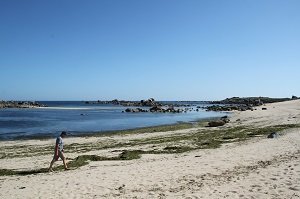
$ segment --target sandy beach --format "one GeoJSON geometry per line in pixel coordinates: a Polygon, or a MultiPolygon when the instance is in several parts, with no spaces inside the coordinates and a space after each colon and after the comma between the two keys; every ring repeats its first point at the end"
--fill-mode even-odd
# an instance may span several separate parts
{"type": "MultiPolygon", "coordinates": [[[[57,170],[50,172],[28,175],[6,175],[0,176],[0,198],[141,198],[290,198],[300,198],[300,100],[268,104],[259,107],[253,111],[232,112],[229,123],[221,127],[205,127],[200,125],[192,128],[163,132],[148,132],[140,134],[125,134],[109,135],[98,137],[77,137],[64,139],[66,155],[70,161],[81,155],[94,155],[106,157],[116,157],[125,150],[146,151],[140,158],[129,160],[89,161],[86,165],[66,171],[57,170]],[[266,133],[270,133],[277,125],[281,125],[277,138],[268,139],[266,133]],[[172,153],[171,147],[180,147],[186,151],[172,153]],[[209,140],[209,135],[216,134],[222,134],[222,143],[219,136],[209,140]],[[207,139],[198,141],[199,145],[195,144],[195,140],[200,138],[207,139]],[[255,129],[264,129],[262,134],[262,130],[254,133],[255,129]],[[225,133],[223,132],[231,132],[230,136],[225,133]],[[202,147],[207,145],[211,147],[202,147]]],[[[47,168],[51,160],[55,139],[47,140],[0,141],[0,169],[23,171],[43,168],[47,168]]],[[[62,165],[62,161],[58,161],[55,166],[62,165]]]]}

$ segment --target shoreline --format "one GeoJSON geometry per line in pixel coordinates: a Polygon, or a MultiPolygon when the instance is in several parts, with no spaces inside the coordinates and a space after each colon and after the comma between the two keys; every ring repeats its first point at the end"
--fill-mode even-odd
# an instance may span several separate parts
{"type": "Polygon", "coordinates": [[[220,127],[209,127],[197,126],[187,129],[173,130],[164,132],[148,131],[141,133],[119,134],[96,137],[74,137],[65,139],[65,149],[71,165],[76,169],[65,172],[60,171],[60,162],[56,163],[55,173],[44,173],[41,169],[47,167],[52,157],[54,140],[34,140],[1,142],[1,156],[0,161],[1,169],[9,169],[16,172],[20,171],[27,172],[19,175],[0,176],[0,196],[4,198],[38,197],[41,192],[51,197],[69,198],[67,197],[106,198],[184,198],[190,197],[215,198],[229,197],[234,198],[291,198],[300,194],[299,180],[300,128],[300,100],[264,105],[267,110],[247,111],[240,112],[234,111],[230,118],[230,122],[220,127]],[[268,134],[275,131],[279,134],[278,138],[270,139],[266,138],[268,134]],[[52,181],[57,187],[49,187],[45,181],[52,181]],[[58,180],[58,176],[63,176],[65,181],[58,180]]]}
{"type": "MultiPolygon", "coordinates": [[[[0,110],[1,121],[0,122],[2,125],[1,130],[0,141],[11,140],[36,139],[52,138],[57,133],[62,130],[71,132],[72,134],[76,134],[84,136],[90,134],[107,133],[105,132],[114,133],[114,131],[131,130],[135,128],[150,127],[164,125],[172,125],[177,123],[175,122],[192,122],[197,119],[210,119],[223,113],[209,113],[202,110],[198,111],[190,109],[183,113],[149,113],[126,113],[122,113],[122,108],[118,107],[108,107],[98,107],[102,109],[85,107],[69,108],[70,104],[66,104],[61,103],[65,107],[57,109],[58,108],[46,107],[36,108],[28,110],[18,109],[10,109],[0,110]]],[[[72,105],[75,106],[80,106],[77,102],[72,105]]]]}
{"type": "MultiPolygon", "coordinates": [[[[70,131],[67,133],[71,134],[67,137],[73,138],[72,137],[76,138],[85,137],[94,137],[111,136],[115,135],[140,133],[149,132],[162,132],[176,130],[187,129],[192,128],[196,126],[202,126],[210,121],[216,120],[220,118],[221,117],[207,117],[209,118],[204,118],[187,122],[177,122],[175,123],[158,125],[141,127],[133,128],[126,129],[116,130],[98,131],[100,130],[84,132],[85,131],[78,131],[74,132],[77,134],[73,134],[71,133],[75,131],[70,131]]],[[[53,139],[58,135],[43,134],[45,135],[36,135],[21,137],[23,136],[17,136],[12,139],[0,139],[0,144],[1,142],[12,141],[33,140],[46,140],[53,139]]],[[[232,113],[226,113],[228,115],[232,113]]]]}

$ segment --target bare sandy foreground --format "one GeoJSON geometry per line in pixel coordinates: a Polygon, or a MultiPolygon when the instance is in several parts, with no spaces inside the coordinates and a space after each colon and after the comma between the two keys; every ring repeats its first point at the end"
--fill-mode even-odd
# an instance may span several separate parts
{"type": "MultiPolygon", "coordinates": [[[[300,128],[294,128],[279,132],[280,136],[274,139],[267,139],[266,136],[252,138],[242,142],[231,142],[215,149],[199,149],[184,153],[170,154],[144,154],[140,159],[125,161],[94,161],[75,170],[63,171],[22,176],[0,176],[0,198],[130,198],[290,198],[300,198],[300,128]]],[[[262,110],[259,106],[256,111],[234,112],[231,117],[231,122],[225,125],[229,127],[246,126],[258,127],[287,124],[300,124],[300,99],[281,103],[269,104],[264,106],[268,110],[262,110]]],[[[100,137],[74,138],[65,139],[66,144],[74,143],[87,144],[102,142],[124,142],[152,137],[173,136],[192,133],[198,130],[198,128],[168,132],[161,132],[100,137]]],[[[0,159],[0,168],[24,170],[47,167],[52,158],[51,154],[40,154],[33,157],[16,157],[0,159]]],[[[45,147],[53,147],[55,140],[31,140],[27,141],[12,141],[0,142],[0,146],[8,152],[14,147],[22,146],[34,146],[41,150],[45,147]]],[[[66,156],[73,158],[81,154],[91,154],[112,156],[123,148],[105,149],[96,151],[68,153],[68,148],[66,148],[66,156]]],[[[134,149],[146,149],[154,146],[144,145],[134,146],[134,149]]],[[[56,165],[63,164],[59,161],[56,165]]]]}

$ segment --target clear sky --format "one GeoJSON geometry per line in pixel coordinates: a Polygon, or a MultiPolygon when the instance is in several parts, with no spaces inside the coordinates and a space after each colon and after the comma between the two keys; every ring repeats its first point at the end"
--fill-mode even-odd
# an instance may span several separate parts
{"type": "Polygon", "coordinates": [[[0,100],[107,100],[116,99],[138,100],[153,97],[158,100],[215,100],[235,96],[258,96],[283,97],[300,96],[300,0],[154,0],[91,0],[85,1],[67,0],[0,0],[0,100]]]}

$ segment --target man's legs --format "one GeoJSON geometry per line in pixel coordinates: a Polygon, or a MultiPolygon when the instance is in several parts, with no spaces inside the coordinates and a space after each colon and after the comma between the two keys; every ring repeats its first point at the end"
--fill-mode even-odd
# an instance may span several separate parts
{"type": "Polygon", "coordinates": [[[59,152],[59,155],[60,157],[63,161],[64,166],[65,170],[68,170],[67,163],[66,159],[63,152],[59,152]]]}
{"type": "Polygon", "coordinates": [[[52,168],[53,165],[56,160],[55,159],[54,157],[51,162],[48,170],[51,172],[53,171],[52,168]]]}
{"type": "Polygon", "coordinates": [[[65,170],[69,170],[68,169],[66,161],[66,158],[64,156],[63,161],[63,162],[65,170]]]}
{"type": "MultiPolygon", "coordinates": [[[[68,170],[67,163],[66,159],[63,152],[59,151],[58,154],[58,155],[63,161],[64,166],[65,170],[68,170]]],[[[51,173],[53,171],[52,168],[53,165],[56,160],[55,157],[54,157],[50,164],[49,169],[48,169],[51,173]]]]}

